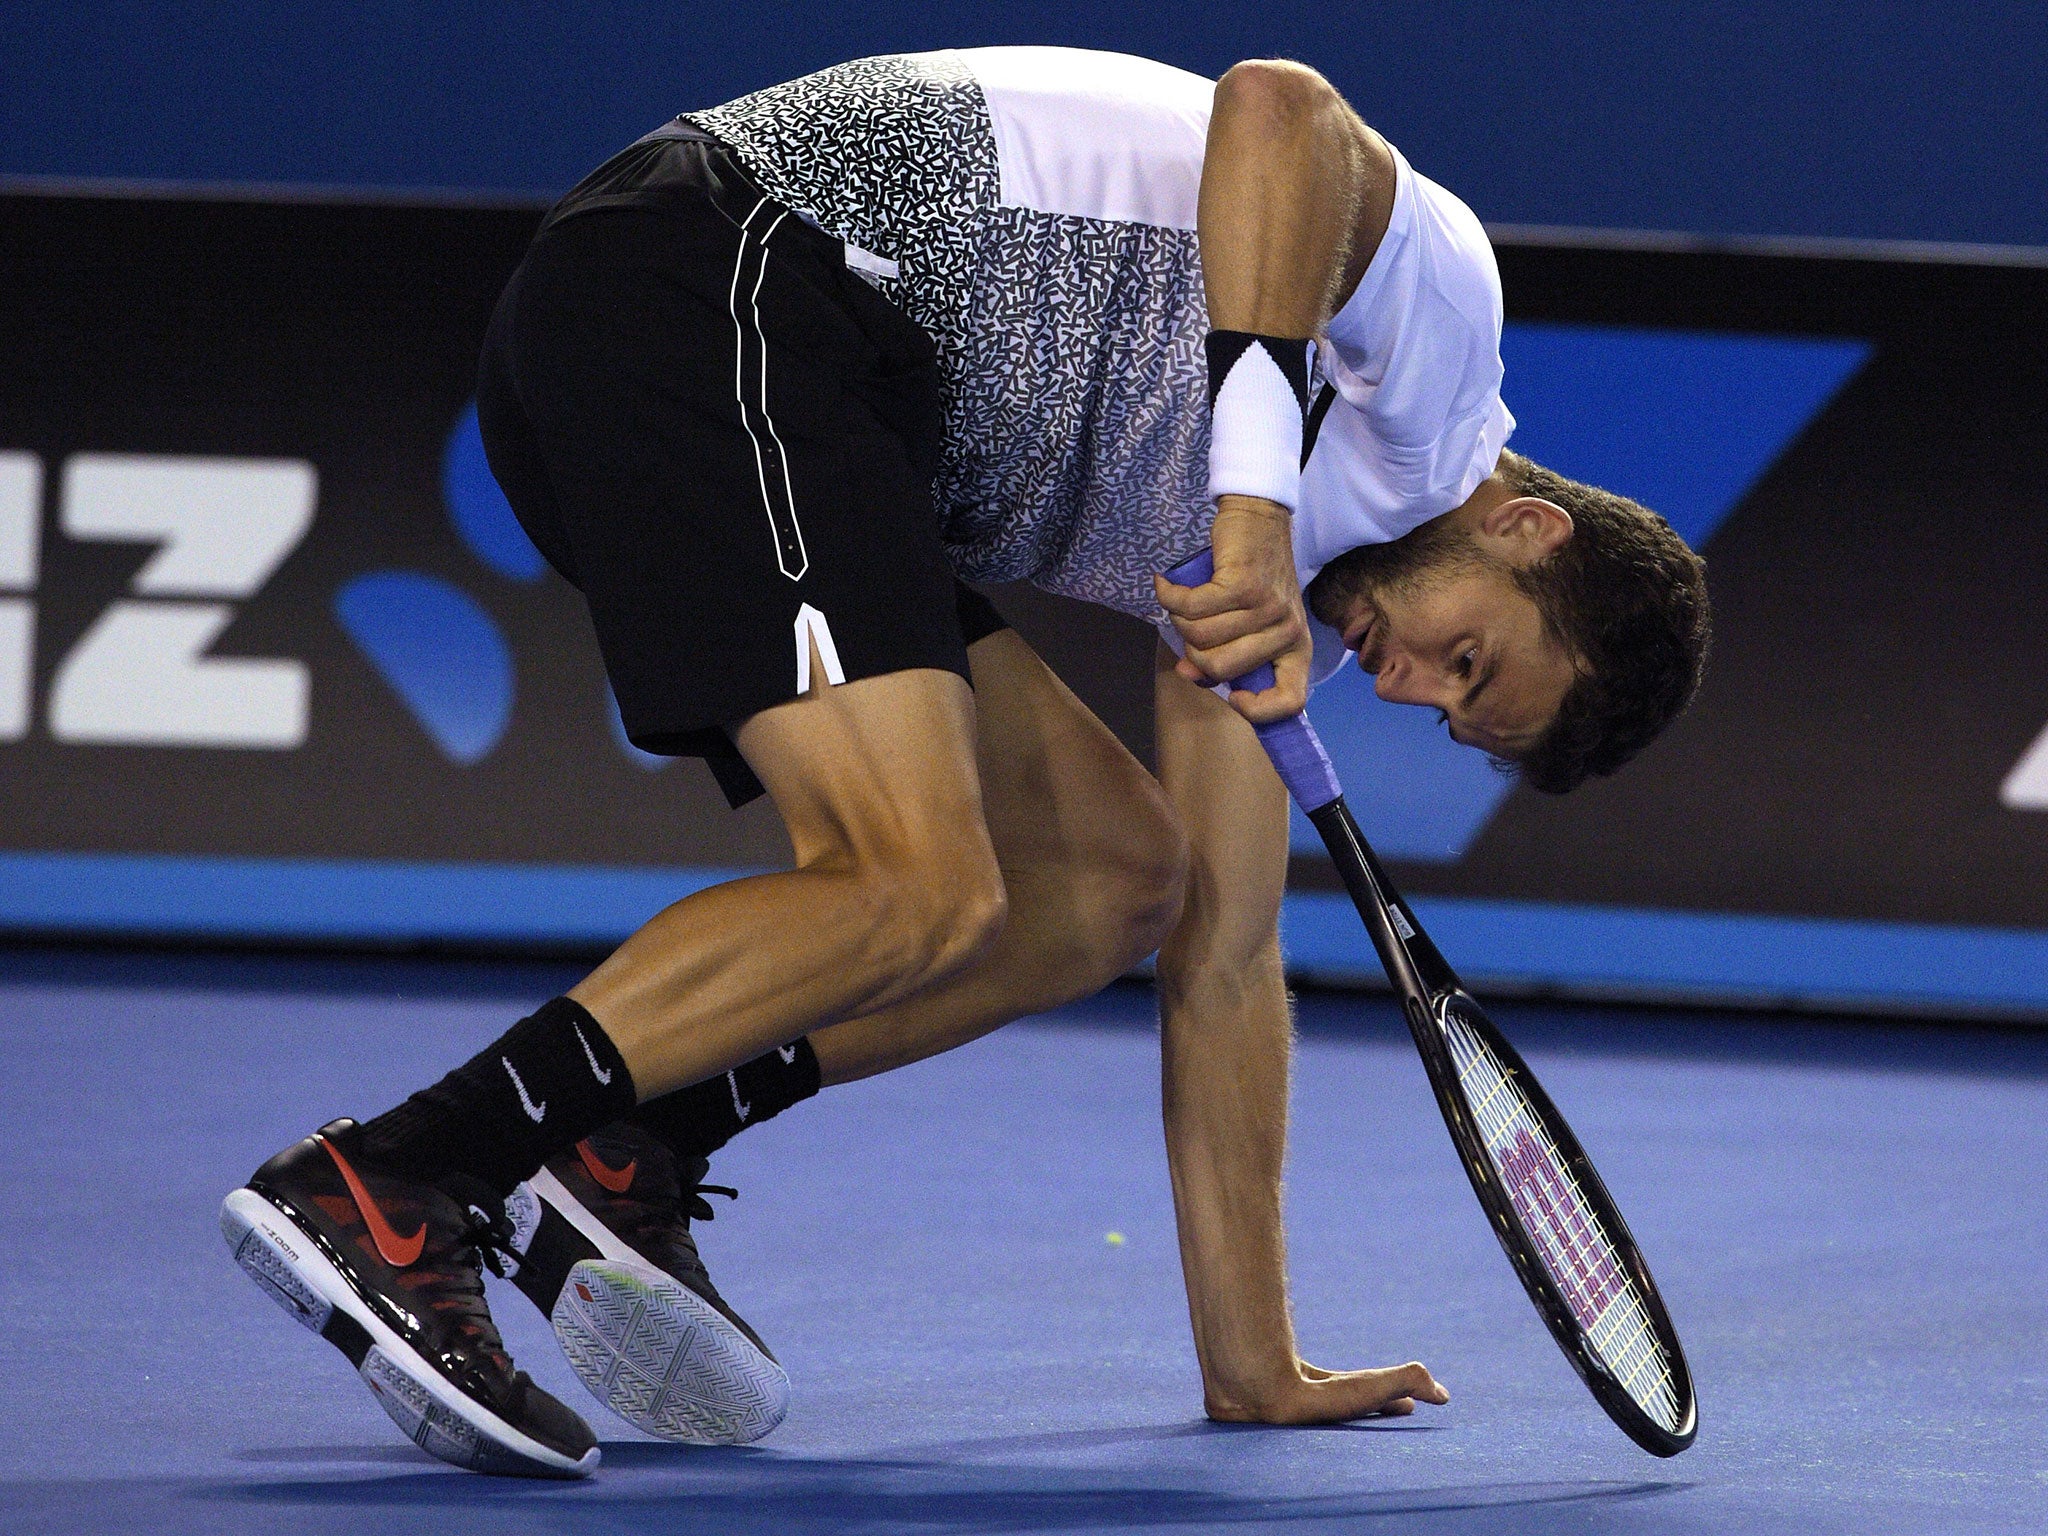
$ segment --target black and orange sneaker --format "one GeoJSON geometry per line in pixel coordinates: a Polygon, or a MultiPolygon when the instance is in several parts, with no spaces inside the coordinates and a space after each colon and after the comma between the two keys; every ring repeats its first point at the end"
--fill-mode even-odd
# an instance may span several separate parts
{"type": "Polygon", "coordinates": [[[789,1379],[757,1334],[717,1293],[699,1254],[689,1222],[713,1217],[705,1192],[736,1193],[701,1183],[709,1162],[699,1158],[681,1166],[664,1143],[624,1121],[595,1134],[546,1166],[506,1204],[517,1264],[508,1276],[550,1319],[566,1356],[592,1393],[635,1427],[666,1439],[704,1445],[742,1444],[762,1438],[781,1422],[788,1408],[789,1379]]]}
{"type": "Polygon", "coordinates": [[[482,1268],[510,1240],[499,1203],[485,1186],[435,1186],[396,1177],[372,1167],[359,1153],[360,1126],[339,1119],[268,1161],[222,1207],[222,1231],[240,1267],[296,1319],[341,1349],[393,1421],[426,1453],[474,1471],[508,1475],[574,1477],[589,1474],[601,1459],[593,1433],[580,1417],[514,1369],[485,1303],[482,1268]]]}

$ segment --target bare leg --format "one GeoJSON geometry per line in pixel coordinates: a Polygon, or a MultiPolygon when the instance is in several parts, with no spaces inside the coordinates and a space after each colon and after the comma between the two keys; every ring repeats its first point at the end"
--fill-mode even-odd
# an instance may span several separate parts
{"type": "Polygon", "coordinates": [[[651,919],[569,994],[599,1020],[625,1060],[642,1101],[713,1076],[830,1021],[886,1008],[959,970],[992,942],[1004,919],[1003,885],[984,820],[975,763],[975,702],[967,683],[951,673],[917,669],[830,687],[756,715],[739,730],[735,741],[772,796],[790,831],[796,869],[743,879],[690,896],[651,919]]]}
{"type": "Polygon", "coordinates": [[[1185,857],[1182,836],[1157,783],[1014,631],[987,636],[970,649],[977,710],[977,754],[985,814],[1006,893],[1008,917],[999,938],[969,967],[913,996],[811,1034],[825,1085],[872,1075],[958,1046],[1010,1021],[1095,992],[1156,948],[1178,914],[1185,857]]]}

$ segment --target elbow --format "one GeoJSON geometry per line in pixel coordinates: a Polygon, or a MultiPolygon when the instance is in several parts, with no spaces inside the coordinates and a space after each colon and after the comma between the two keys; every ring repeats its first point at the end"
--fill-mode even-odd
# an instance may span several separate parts
{"type": "Polygon", "coordinates": [[[1269,135],[1290,136],[1301,133],[1323,119],[1342,102],[1334,87],[1318,72],[1304,65],[1286,60],[1248,60],[1235,65],[1218,81],[1214,109],[1215,117],[1254,124],[1269,135]]]}

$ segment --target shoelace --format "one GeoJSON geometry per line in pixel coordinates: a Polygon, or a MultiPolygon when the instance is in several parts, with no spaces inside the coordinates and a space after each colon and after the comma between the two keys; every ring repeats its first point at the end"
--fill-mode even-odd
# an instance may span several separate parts
{"type": "Polygon", "coordinates": [[[470,1251],[478,1262],[500,1278],[507,1278],[506,1260],[518,1261],[519,1255],[514,1243],[515,1234],[512,1222],[501,1202],[493,1201],[491,1206],[498,1214],[487,1216],[483,1207],[472,1203],[467,1210],[467,1222],[460,1240],[461,1246],[470,1251]]]}
{"type": "Polygon", "coordinates": [[[700,1258],[690,1226],[691,1220],[714,1221],[716,1212],[705,1197],[713,1193],[736,1201],[739,1191],[729,1186],[700,1183],[685,1186],[677,1183],[664,1189],[657,1181],[649,1192],[651,1198],[614,1197],[611,1203],[621,1235],[637,1246],[651,1246],[654,1239],[674,1251],[691,1271],[708,1281],[708,1273],[700,1258]]]}
{"type": "Polygon", "coordinates": [[[506,1275],[505,1258],[516,1258],[511,1221],[487,1188],[451,1188],[445,1192],[464,1207],[464,1223],[444,1242],[437,1242],[409,1272],[410,1286],[428,1299],[435,1313],[451,1324],[468,1345],[490,1357],[504,1372],[511,1373],[511,1359],[488,1309],[483,1280],[484,1267],[502,1278],[506,1275]],[[486,1214],[487,1209],[498,1211],[495,1217],[486,1214]]]}
{"type": "Polygon", "coordinates": [[[703,1196],[709,1194],[719,1194],[731,1200],[737,1200],[740,1192],[734,1187],[700,1183],[689,1187],[686,1192],[691,1198],[687,1208],[691,1218],[707,1221],[715,1220],[715,1210],[703,1196]]]}

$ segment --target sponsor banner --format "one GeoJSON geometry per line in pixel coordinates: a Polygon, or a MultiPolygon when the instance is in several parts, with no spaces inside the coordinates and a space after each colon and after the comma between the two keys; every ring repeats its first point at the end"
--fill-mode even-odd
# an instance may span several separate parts
{"type": "MultiPolygon", "coordinates": [[[[516,526],[483,461],[472,405],[475,354],[494,299],[537,220],[537,209],[14,195],[0,204],[0,929],[49,932],[596,947],[724,872],[786,863],[787,843],[767,806],[730,813],[700,762],[652,759],[624,744],[578,595],[546,567],[516,526]]],[[[1446,741],[1430,712],[1379,705],[1356,673],[1325,686],[1312,706],[1365,826],[1467,973],[1553,988],[2028,1011],[2048,1001],[2048,681],[2038,665],[2048,604],[2048,533],[2033,469],[2048,448],[2048,269],[1504,243],[1507,391],[1523,452],[1658,507],[1707,554],[1717,605],[1716,658],[1698,706],[1641,764],[1559,801],[1532,794],[1446,741]]],[[[1150,639],[1143,625],[1008,588],[996,600],[1092,706],[1142,754],[1149,750],[1150,639]]],[[[1288,943],[1300,970],[1355,981],[1377,973],[1360,935],[1330,917],[1332,874],[1299,825],[1288,943]]]]}
{"type": "Polygon", "coordinates": [[[701,765],[645,757],[624,745],[579,595],[546,566],[516,525],[484,462],[472,404],[478,344],[497,296],[538,221],[538,210],[13,197],[0,213],[0,665],[0,847],[20,852],[536,865],[766,865],[788,857],[772,811],[732,815],[701,765]]]}

